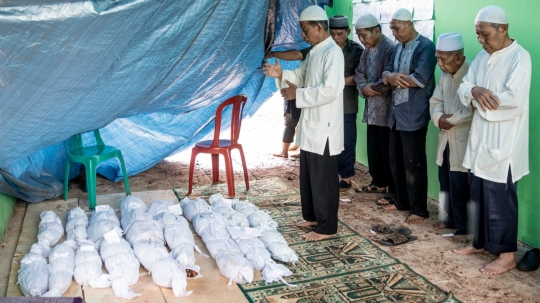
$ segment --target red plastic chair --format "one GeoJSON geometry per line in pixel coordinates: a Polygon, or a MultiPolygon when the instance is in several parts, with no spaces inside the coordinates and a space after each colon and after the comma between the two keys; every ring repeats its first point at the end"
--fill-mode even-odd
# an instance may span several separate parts
{"type": "Polygon", "coordinates": [[[246,186],[246,190],[249,190],[249,185],[248,174],[244,155],[242,145],[238,143],[244,106],[247,100],[247,95],[239,95],[230,98],[219,105],[216,111],[214,135],[213,140],[207,140],[196,143],[192,150],[191,160],[189,174],[189,185],[188,196],[192,191],[194,167],[196,156],[200,153],[212,154],[212,161],[213,183],[219,183],[219,155],[223,155],[225,162],[228,191],[230,197],[235,197],[234,177],[231,154],[232,149],[238,149],[241,157],[246,186]],[[223,139],[219,139],[223,111],[228,105],[232,105],[231,133],[230,140],[223,139]]]}

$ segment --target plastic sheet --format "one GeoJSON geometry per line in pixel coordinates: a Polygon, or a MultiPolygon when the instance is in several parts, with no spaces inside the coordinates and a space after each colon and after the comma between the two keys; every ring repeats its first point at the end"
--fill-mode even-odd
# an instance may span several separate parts
{"type": "MultiPolygon", "coordinates": [[[[252,115],[276,90],[274,80],[265,78],[260,68],[265,52],[265,27],[269,5],[268,1],[225,1],[203,0],[196,1],[90,0],[66,1],[4,0],[0,6],[0,36],[4,38],[0,49],[3,63],[0,75],[0,99],[4,100],[0,118],[2,129],[0,133],[0,191],[30,202],[38,202],[61,195],[66,157],[64,141],[75,134],[99,128],[106,144],[114,146],[122,151],[128,174],[133,175],[150,168],[172,153],[188,148],[213,130],[215,110],[221,101],[238,94],[248,95],[244,116],[252,115]]],[[[273,50],[299,49],[307,46],[301,37],[298,21],[298,13],[309,5],[316,4],[315,0],[278,1],[273,50]]],[[[117,158],[99,164],[98,173],[114,181],[123,179],[117,158]]],[[[282,62],[284,69],[294,69],[299,62],[282,62]]],[[[80,165],[73,165],[69,176],[73,178],[79,173],[80,165]]],[[[83,135],[85,145],[93,142],[91,135],[83,135]]]]}

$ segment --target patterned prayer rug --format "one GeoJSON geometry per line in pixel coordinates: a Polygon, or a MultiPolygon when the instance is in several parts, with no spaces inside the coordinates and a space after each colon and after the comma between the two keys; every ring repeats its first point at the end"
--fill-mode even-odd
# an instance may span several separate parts
{"type": "MultiPolygon", "coordinates": [[[[251,302],[364,302],[368,303],[391,302],[460,302],[452,296],[434,285],[402,263],[356,232],[339,220],[338,235],[318,242],[307,242],[302,236],[311,229],[307,228],[298,228],[295,224],[301,216],[299,192],[279,178],[251,181],[250,190],[246,192],[244,184],[237,186],[237,196],[242,200],[247,199],[262,209],[268,210],[279,225],[278,229],[299,257],[299,261],[293,266],[286,264],[293,274],[285,280],[297,288],[281,283],[266,284],[260,276],[250,284],[238,285],[246,297],[251,302]]],[[[202,197],[207,199],[209,195],[219,192],[226,194],[227,190],[226,183],[194,188],[192,197],[202,197]]],[[[186,189],[174,189],[180,201],[185,195],[186,189]]]]}

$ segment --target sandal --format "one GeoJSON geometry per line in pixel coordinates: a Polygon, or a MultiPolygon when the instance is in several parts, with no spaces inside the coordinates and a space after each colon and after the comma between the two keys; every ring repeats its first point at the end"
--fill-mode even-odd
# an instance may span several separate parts
{"type": "Polygon", "coordinates": [[[340,191],[341,192],[347,191],[348,190],[352,187],[351,182],[347,182],[343,180],[342,179],[339,183],[340,191]]]}
{"type": "Polygon", "coordinates": [[[374,202],[379,206],[384,206],[392,204],[396,204],[394,203],[396,202],[394,197],[384,197],[374,202]]]}
{"type": "Polygon", "coordinates": [[[358,193],[385,193],[386,191],[386,187],[382,187],[380,188],[372,184],[368,184],[370,185],[365,185],[360,189],[358,189],[354,190],[358,193]]]}
{"type": "Polygon", "coordinates": [[[284,158],[288,158],[288,155],[280,154],[273,154],[274,157],[284,158]]]}
{"type": "Polygon", "coordinates": [[[401,235],[409,235],[413,232],[408,228],[407,227],[393,228],[388,224],[384,224],[382,225],[376,225],[371,227],[371,230],[378,233],[384,234],[388,234],[397,233],[401,235]]]}
{"type": "Polygon", "coordinates": [[[391,234],[386,236],[378,241],[380,244],[388,246],[395,246],[411,242],[417,240],[417,236],[403,235],[397,233],[393,233],[391,234]]]}

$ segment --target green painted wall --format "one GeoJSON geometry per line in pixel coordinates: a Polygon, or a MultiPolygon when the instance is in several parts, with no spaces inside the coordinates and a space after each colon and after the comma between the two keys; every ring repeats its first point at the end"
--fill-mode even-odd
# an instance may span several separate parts
{"type": "MultiPolygon", "coordinates": [[[[539,75],[534,68],[535,64],[540,58],[540,41],[535,33],[531,28],[536,16],[536,12],[540,11],[540,1],[534,0],[522,0],[518,1],[506,0],[478,0],[474,1],[464,0],[435,0],[434,7],[435,31],[435,37],[442,33],[449,32],[460,32],[464,38],[466,56],[471,62],[482,47],[477,41],[474,26],[474,20],[477,13],[482,7],[489,5],[498,5],[504,8],[508,15],[510,36],[518,41],[531,54],[533,65],[533,72],[530,96],[530,113],[540,112],[540,104],[534,101],[540,97],[540,86],[535,85],[540,81],[539,75]]],[[[540,247],[540,225],[537,220],[540,216],[540,207],[538,207],[538,199],[532,190],[535,185],[534,180],[538,180],[540,176],[540,142],[534,140],[536,133],[540,133],[540,120],[531,118],[530,123],[529,156],[531,173],[519,182],[519,240],[534,247],[540,247]]],[[[431,123],[427,139],[427,148],[429,183],[428,193],[430,197],[437,199],[439,186],[435,161],[438,131],[431,123]]],[[[365,124],[359,123],[358,129],[357,160],[361,163],[367,165],[367,155],[365,147],[366,137],[366,131],[365,124]]],[[[337,1],[334,10],[340,10],[343,15],[343,11],[352,6],[351,0],[337,1]]],[[[360,114],[364,108],[364,100],[360,98],[360,114]]],[[[437,80],[440,73],[438,67],[436,72],[437,80]]],[[[361,121],[361,113],[358,120],[361,121]]]]}
{"type": "Polygon", "coordinates": [[[2,193],[0,193],[0,242],[1,242],[13,210],[16,200],[17,199],[13,197],[2,193]]]}

